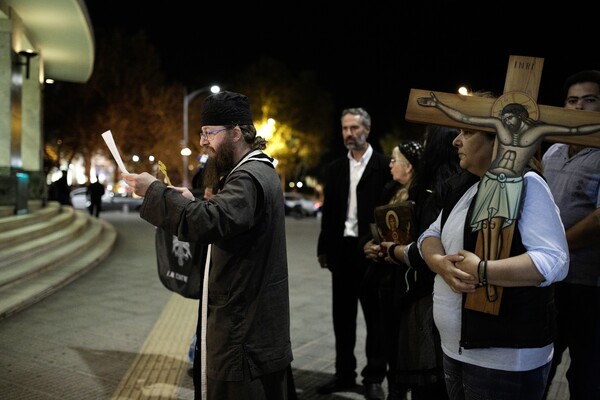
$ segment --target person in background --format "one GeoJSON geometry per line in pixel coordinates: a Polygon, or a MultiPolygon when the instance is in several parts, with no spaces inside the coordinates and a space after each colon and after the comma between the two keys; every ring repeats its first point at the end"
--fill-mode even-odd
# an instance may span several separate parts
{"type": "Polygon", "coordinates": [[[90,206],[88,207],[90,215],[94,215],[97,219],[102,209],[102,197],[105,192],[105,188],[103,184],[99,182],[99,178],[96,174],[96,181],[90,184],[89,183],[86,194],[90,199],[90,206]]]}
{"type": "Polygon", "coordinates": [[[553,283],[564,278],[568,269],[568,249],[559,211],[542,176],[533,171],[526,171],[523,198],[509,257],[495,260],[482,260],[474,253],[477,231],[471,230],[469,213],[484,176],[492,161],[495,135],[481,131],[462,129],[453,143],[457,149],[461,168],[468,172],[451,179],[450,189],[444,196],[444,203],[440,215],[418,239],[417,244],[422,256],[431,270],[437,274],[434,281],[433,302],[434,321],[440,333],[447,392],[451,400],[483,398],[487,399],[536,400],[542,398],[551,362],[553,347],[555,311],[553,307],[553,283]],[[503,286],[502,308],[498,316],[468,309],[463,306],[465,294],[475,292],[476,286],[488,284],[503,286]]]}
{"type": "MultiPolygon", "coordinates": [[[[374,262],[373,267],[387,269],[391,278],[387,286],[392,296],[382,296],[380,308],[386,313],[384,320],[389,322],[389,345],[388,400],[405,399],[407,389],[411,390],[411,399],[447,399],[442,366],[442,355],[439,334],[433,322],[432,297],[434,275],[421,257],[414,243],[406,244],[384,242],[379,245],[370,240],[364,247],[365,255],[374,262]]],[[[390,166],[395,183],[390,202],[408,200],[414,201],[415,239],[434,221],[440,211],[443,194],[444,182],[461,171],[457,154],[451,143],[458,134],[458,129],[431,125],[426,127],[423,151],[416,142],[403,143],[392,150],[393,161],[390,166]]]]}
{"type": "MultiPolygon", "coordinates": [[[[385,261],[379,255],[382,247],[378,243],[383,240],[382,229],[378,227],[380,237],[374,238],[370,231],[367,237],[361,237],[360,242],[366,257],[370,261],[362,290],[373,291],[377,292],[385,341],[385,352],[388,356],[387,362],[388,400],[406,399],[407,387],[397,382],[397,369],[398,343],[400,319],[400,308],[399,303],[402,291],[397,285],[404,279],[403,273],[395,268],[395,264],[390,259],[385,261]]],[[[384,205],[413,201],[414,189],[412,184],[417,172],[423,149],[422,145],[415,141],[404,141],[392,149],[389,167],[393,179],[384,187],[384,205]]],[[[390,230],[387,240],[394,240],[388,244],[392,247],[404,234],[400,235],[394,230],[398,228],[398,215],[394,212],[387,211],[386,227],[390,230]]]]}
{"type": "Polygon", "coordinates": [[[206,326],[206,335],[201,331],[197,332],[199,344],[206,340],[206,355],[199,351],[195,357],[194,378],[196,399],[253,399],[284,400],[297,398],[291,375],[292,350],[290,336],[289,288],[283,192],[275,166],[276,161],[261,151],[266,147],[266,141],[258,135],[252,119],[248,98],[242,94],[225,91],[206,97],[202,110],[200,143],[214,160],[215,172],[204,171],[209,176],[224,177],[219,183],[219,190],[211,199],[203,200],[195,198],[187,187],[168,187],[149,173],[133,174],[122,173],[123,178],[136,194],[145,197],[139,214],[145,220],[168,231],[185,241],[198,241],[211,244],[211,267],[203,292],[209,300],[201,300],[200,326],[206,326]]]}
{"type": "Polygon", "coordinates": [[[329,382],[316,388],[319,395],[355,389],[357,361],[354,352],[356,337],[358,306],[360,301],[366,325],[366,365],[361,372],[366,399],[383,399],[384,394],[381,384],[385,378],[387,361],[376,291],[367,292],[359,290],[368,265],[358,238],[370,232],[370,223],[374,222],[374,208],[383,203],[383,188],[391,179],[388,157],[374,150],[368,142],[371,126],[371,115],[363,108],[344,109],[341,115],[342,138],[348,151],[345,156],[334,161],[328,166],[324,183],[324,199],[322,209],[321,227],[317,248],[318,261],[321,267],[330,270],[332,279],[332,312],[336,351],[335,375],[329,382]]]}
{"type": "MultiPolygon", "coordinates": [[[[558,335],[555,344],[555,351],[548,381],[549,388],[565,349],[569,348],[570,362],[566,375],[568,382],[571,399],[584,400],[600,399],[600,279],[600,206],[600,149],[581,146],[555,143],[543,154],[542,163],[545,176],[556,203],[560,209],[570,253],[569,273],[564,280],[556,284],[555,293],[555,301],[557,308],[558,335]]],[[[565,108],[587,111],[600,111],[600,70],[585,70],[574,74],[567,78],[564,86],[565,108]]]]}
{"type": "Polygon", "coordinates": [[[68,205],[72,206],[72,203],[70,195],[70,187],[68,183],[68,170],[61,170],[62,174],[60,178],[56,181],[51,184],[49,190],[48,199],[53,201],[57,201],[63,205],[68,205]]]}

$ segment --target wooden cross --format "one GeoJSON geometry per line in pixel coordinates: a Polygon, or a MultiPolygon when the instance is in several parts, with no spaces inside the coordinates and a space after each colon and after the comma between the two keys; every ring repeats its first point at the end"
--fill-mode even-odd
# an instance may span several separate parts
{"type": "MultiPolygon", "coordinates": [[[[511,55],[509,61],[503,94],[508,95],[517,92],[524,92],[535,101],[537,101],[544,59],[540,58],[511,55]]],[[[430,96],[431,90],[411,89],[405,116],[406,120],[410,122],[422,123],[461,128],[473,129],[473,126],[456,122],[438,110],[419,106],[416,99],[430,96]]],[[[571,110],[559,107],[538,105],[539,114],[531,117],[548,123],[575,126],[598,123],[600,119],[599,113],[579,110],[571,110]]],[[[486,116],[492,115],[492,107],[497,100],[473,96],[468,96],[452,93],[434,92],[440,101],[467,114],[486,116]]],[[[549,136],[544,139],[548,141],[581,145],[600,148],[600,131],[591,135],[579,136],[549,136]]],[[[477,130],[494,131],[491,129],[478,127],[477,130]]]]}
{"type": "MultiPolygon", "coordinates": [[[[528,112],[529,118],[541,121],[546,124],[563,127],[577,127],[581,129],[582,125],[600,124],[600,113],[588,112],[541,105],[536,105],[544,59],[540,58],[517,56],[510,56],[503,95],[496,99],[411,89],[406,114],[406,121],[470,129],[482,130],[497,133],[492,127],[467,123],[456,116],[456,114],[478,117],[499,117],[505,106],[514,103],[523,105],[528,112]],[[443,103],[443,107],[422,106],[422,105],[443,103]],[[448,112],[449,109],[457,111],[452,119],[448,112]]],[[[502,288],[488,285],[477,289],[475,293],[469,294],[464,307],[491,314],[497,315],[501,304],[502,288]],[[489,293],[496,295],[490,298],[489,293]]],[[[483,229],[479,230],[475,252],[484,260],[509,257],[512,237],[516,222],[502,228],[498,244],[499,252],[490,254],[489,240],[485,251],[483,241],[483,229]]],[[[581,145],[588,147],[600,147],[600,127],[596,128],[586,128],[590,133],[594,129],[595,133],[575,137],[572,133],[567,136],[558,135],[543,137],[547,141],[581,145]]],[[[528,144],[518,144],[517,155],[522,150],[530,148],[528,144]]],[[[487,225],[492,225],[491,218],[487,225]]],[[[521,168],[515,168],[518,172],[521,168]]]]}

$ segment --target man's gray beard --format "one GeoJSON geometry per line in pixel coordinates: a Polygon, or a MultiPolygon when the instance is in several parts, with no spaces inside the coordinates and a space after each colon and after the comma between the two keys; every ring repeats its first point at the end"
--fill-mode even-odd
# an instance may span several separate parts
{"type": "Polygon", "coordinates": [[[348,143],[344,140],[344,145],[348,151],[359,151],[365,148],[366,143],[366,139],[360,139],[362,140],[355,139],[353,144],[348,143]]]}
{"type": "Polygon", "coordinates": [[[233,158],[234,148],[233,143],[228,136],[222,143],[216,153],[210,151],[209,157],[206,165],[204,168],[204,186],[213,188],[214,189],[218,188],[220,179],[226,175],[234,166],[233,158]]]}

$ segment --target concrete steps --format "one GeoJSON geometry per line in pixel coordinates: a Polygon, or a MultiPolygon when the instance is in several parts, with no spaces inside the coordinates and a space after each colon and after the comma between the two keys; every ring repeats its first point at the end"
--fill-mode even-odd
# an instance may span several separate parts
{"type": "Polygon", "coordinates": [[[9,316],[41,300],[63,287],[97,265],[111,253],[118,234],[113,226],[104,220],[91,217],[87,212],[76,210],[69,206],[62,206],[56,202],[49,202],[47,206],[32,211],[28,214],[0,217],[0,320],[9,316]]]}

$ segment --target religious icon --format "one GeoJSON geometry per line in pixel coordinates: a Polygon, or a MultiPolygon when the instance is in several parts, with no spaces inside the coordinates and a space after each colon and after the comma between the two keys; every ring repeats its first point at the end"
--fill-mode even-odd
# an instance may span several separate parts
{"type": "MultiPolygon", "coordinates": [[[[470,224],[473,231],[481,231],[478,237],[478,255],[486,261],[508,257],[514,224],[518,217],[524,179],[523,176],[525,169],[546,136],[557,136],[586,135],[600,131],[600,124],[590,124],[571,127],[555,124],[548,124],[531,118],[530,112],[536,116],[539,114],[535,101],[524,93],[506,93],[497,99],[492,107],[492,116],[476,116],[466,114],[441,102],[434,93],[430,91],[430,97],[419,97],[416,102],[422,107],[434,107],[440,110],[453,120],[476,127],[491,128],[496,132],[498,144],[496,155],[480,183],[470,224]]],[[[487,301],[494,302],[501,294],[492,284],[486,288],[487,301]]]]}
{"type": "MultiPolygon", "coordinates": [[[[475,208],[471,222],[473,231],[480,230],[484,221],[488,221],[490,225],[494,225],[496,229],[505,228],[513,223],[518,216],[520,200],[523,183],[523,173],[542,140],[547,136],[566,135],[585,135],[600,131],[600,124],[593,124],[571,127],[554,124],[548,124],[532,119],[528,109],[524,104],[507,102],[507,98],[515,99],[514,93],[507,93],[498,98],[491,110],[499,109],[496,105],[505,104],[500,110],[499,115],[486,117],[467,115],[456,109],[449,107],[437,99],[436,95],[431,91],[431,97],[423,97],[416,99],[419,105],[427,107],[436,107],[456,121],[476,126],[493,128],[496,132],[498,141],[498,150],[496,156],[482,180],[487,188],[485,193],[478,192],[475,208]]],[[[526,101],[530,108],[536,102],[524,93],[520,93],[520,98],[526,101]]],[[[492,247],[487,255],[492,257],[487,259],[496,259],[498,255],[498,249],[492,247]]]]}
{"type": "Polygon", "coordinates": [[[388,228],[391,233],[393,241],[397,243],[399,235],[398,232],[398,215],[393,211],[391,210],[386,213],[386,224],[388,228]]]}
{"type": "Polygon", "coordinates": [[[413,241],[414,232],[413,213],[414,203],[411,201],[405,201],[377,207],[374,212],[375,224],[377,228],[379,238],[383,241],[393,242],[401,244],[407,244],[413,241]]]}

